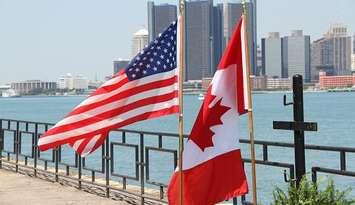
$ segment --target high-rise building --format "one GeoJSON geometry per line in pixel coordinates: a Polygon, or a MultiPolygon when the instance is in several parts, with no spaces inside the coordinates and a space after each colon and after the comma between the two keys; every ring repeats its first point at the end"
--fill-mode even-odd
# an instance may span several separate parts
{"type": "Polygon", "coordinates": [[[201,80],[202,78],[210,76],[212,74],[211,63],[211,47],[212,25],[212,20],[213,16],[212,14],[213,4],[213,0],[196,0],[192,1],[187,1],[186,4],[186,43],[186,64],[185,80],[201,80]]]}
{"type": "Polygon", "coordinates": [[[215,72],[222,56],[224,49],[222,42],[223,44],[223,4],[219,4],[215,6],[214,5],[212,13],[213,17],[212,22],[212,35],[210,41],[211,39],[212,48],[211,52],[212,57],[213,57],[211,62],[212,64],[212,74],[215,72]]]}
{"type": "MultiPolygon", "coordinates": [[[[223,6],[223,39],[222,46],[223,50],[224,50],[234,31],[236,24],[240,18],[242,14],[242,3],[238,3],[224,2],[222,8],[223,6]]],[[[256,69],[257,69],[256,63],[257,59],[256,53],[257,49],[256,41],[254,40],[256,37],[255,33],[256,31],[256,23],[254,20],[254,10],[253,3],[247,2],[246,6],[248,13],[247,20],[248,20],[247,24],[248,40],[249,53],[250,61],[250,66],[254,75],[258,74],[256,69]]],[[[251,1],[254,3],[256,1],[251,1]]]]}
{"type": "Polygon", "coordinates": [[[144,47],[148,45],[149,41],[148,40],[148,30],[144,29],[141,29],[135,33],[134,34],[132,40],[132,45],[131,56],[132,58],[136,56],[138,53],[142,51],[144,47]]]}
{"type": "Polygon", "coordinates": [[[262,74],[271,77],[287,77],[282,75],[282,43],[279,32],[273,32],[269,33],[267,38],[263,38],[261,39],[262,47],[262,67],[263,69],[262,74]]]}
{"type": "Polygon", "coordinates": [[[304,35],[302,30],[293,30],[290,36],[283,37],[282,40],[282,77],[291,77],[296,74],[299,74],[305,77],[304,78],[305,82],[310,82],[310,36],[304,35]]]}
{"type": "Polygon", "coordinates": [[[113,62],[113,74],[115,74],[119,72],[121,70],[127,67],[130,61],[127,59],[119,59],[114,61],[113,62]]]}
{"type": "Polygon", "coordinates": [[[176,5],[166,4],[155,5],[153,1],[148,1],[148,23],[149,41],[153,40],[168,27],[171,23],[177,19],[177,9],[176,5]]]}
{"type": "Polygon", "coordinates": [[[335,24],[330,26],[330,28],[326,34],[321,38],[317,40],[312,43],[312,75],[317,81],[318,77],[319,70],[325,71],[329,75],[340,75],[349,74],[351,69],[351,37],[347,33],[347,27],[340,24],[335,24]]]}
{"type": "MultiPolygon", "coordinates": [[[[225,3],[214,6],[212,0],[186,0],[186,23],[185,31],[186,37],[185,41],[186,45],[186,49],[185,80],[200,80],[204,77],[212,76],[216,69],[225,48],[234,30],[236,24],[242,14],[242,4],[238,3],[225,3]]],[[[168,24],[175,20],[177,15],[177,6],[166,4],[155,5],[153,1],[148,1],[148,21],[149,39],[153,39],[168,26],[168,24]]],[[[255,9],[251,4],[256,1],[251,0],[252,3],[247,3],[248,15],[248,20],[247,24],[250,53],[252,74],[257,74],[256,69],[256,54],[256,40],[255,27],[256,23],[254,18],[255,9]]]]}

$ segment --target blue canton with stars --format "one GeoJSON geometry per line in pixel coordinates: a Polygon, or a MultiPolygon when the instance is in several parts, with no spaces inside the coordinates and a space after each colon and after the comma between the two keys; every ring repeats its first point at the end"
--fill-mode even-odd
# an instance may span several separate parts
{"type": "Polygon", "coordinates": [[[159,37],[154,40],[132,59],[125,71],[127,76],[130,81],[135,80],[142,78],[159,73],[170,71],[176,68],[177,63],[176,60],[177,29],[177,23],[173,22],[162,34],[159,34],[159,37]]]}

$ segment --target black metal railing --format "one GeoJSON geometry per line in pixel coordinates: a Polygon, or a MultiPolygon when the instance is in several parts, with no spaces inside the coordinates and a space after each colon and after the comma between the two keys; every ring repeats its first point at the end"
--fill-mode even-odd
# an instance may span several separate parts
{"type": "MultiPolygon", "coordinates": [[[[38,138],[54,124],[48,123],[34,122],[6,119],[0,119],[0,168],[7,166],[18,172],[20,168],[28,170],[36,177],[44,174],[53,177],[53,181],[57,182],[67,180],[73,183],[81,190],[83,186],[98,187],[102,191],[102,195],[109,197],[119,194],[141,204],[167,204],[166,198],[167,180],[161,180],[162,176],[170,176],[177,165],[178,155],[177,151],[178,135],[171,133],[161,133],[129,130],[123,129],[112,131],[102,146],[91,157],[83,158],[63,146],[50,151],[40,152],[37,146],[38,138]],[[125,171],[120,169],[123,156],[118,154],[119,151],[133,155],[123,163],[132,162],[130,172],[125,171]],[[158,172],[154,163],[160,163],[164,161],[164,167],[167,171],[163,172],[159,167],[158,172]],[[158,179],[152,176],[159,174],[158,179]],[[96,164],[90,166],[90,162],[96,164]]],[[[339,153],[339,169],[331,169],[323,167],[312,167],[312,178],[315,182],[319,172],[355,177],[355,173],[347,170],[346,159],[347,153],[355,153],[355,148],[310,145],[306,145],[305,149],[339,153]]],[[[260,165],[277,167],[283,169],[287,169],[290,178],[294,179],[295,172],[294,163],[287,163],[270,160],[269,153],[270,147],[292,148],[295,146],[290,143],[266,141],[255,141],[257,147],[262,146],[261,159],[257,159],[256,163],[260,165]]],[[[245,204],[249,204],[244,195],[240,200],[245,204]]],[[[239,140],[243,144],[250,144],[250,140],[239,140]]],[[[244,163],[250,163],[251,159],[243,158],[244,163]]],[[[235,205],[238,199],[233,199],[235,205]]]]}

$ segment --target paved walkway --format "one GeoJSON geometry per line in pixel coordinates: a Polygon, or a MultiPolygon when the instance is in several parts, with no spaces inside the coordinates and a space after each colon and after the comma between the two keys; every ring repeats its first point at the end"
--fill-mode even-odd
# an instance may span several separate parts
{"type": "Polygon", "coordinates": [[[40,179],[34,178],[2,169],[0,169],[0,205],[49,205],[47,204],[55,205],[126,205],[127,203],[112,200],[101,197],[78,190],[72,187],[65,186],[55,183],[50,182],[40,179]]]}

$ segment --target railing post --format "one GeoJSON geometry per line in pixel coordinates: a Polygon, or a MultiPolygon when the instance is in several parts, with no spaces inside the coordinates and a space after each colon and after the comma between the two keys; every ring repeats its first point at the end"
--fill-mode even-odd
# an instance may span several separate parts
{"type": "Polygon", "coordinates": [[[238,203],[238,201],[236,197],[234,197],[233,200],[233,205],[237,205],[238,203]]]}
{"type": "Polygon", "coordinates": [[[312,182],[316,183],[317,181],[317,169],[318,168],[314,167],[312,169],[312,182]]]}
{"type": "Polygon", "coordinates": [[[34,144],[35,142],[34,155],[34,176],[37,177],[37,162],[39,154],[38,145],[38,125],[39,124],[35,123],[34,133],[35,137],[34,144]]]}
{"type": "Polygon", "coordinates": [[[347,170],[346,169],[346,152],[345,151],[341,151],[340,154],[340,169],[343,171],[347,170]]]}
{"type": "Polygon", "coordinates": [[[145,199],[143,195],[145,194],[145,187],[144,178],[145,180],[144,169],[145,168],[144,165],[145,165],[144,160],[144,134],[142,133],[140,133],[140,167],[141,183],[141,204],[144,205],[145,201],[145,199]]]}
{"type": "Polygon", "coordinates": [[[62,147],[58,146],[55,151],[55,181],[57,182],[59,181],[58,172],[58,168],[60,157],[60,152],[61,148],[62,147]]]}
{"type": "Polygon", "coordinates": [[[79,154],[78,157],[78,185],[80,190],[82,187],[82,180],[81,182],[82,174],[82,158],[79,154]]]}
{"type": "Polygon", "coordinates": [[[110,187],[109,189],[110,183],[110,158],[111,160],[110,155],[110,148],[109,133],[107,137],[106,136],[105,147],[105,160],[106,170],[105,168],[106,174],[106,197],[109,198],[110,196],[110,187]]]}
{"type": "Polygon", "coordinates": [[[16,172],[18,172],[19,166],[18,164],[19,160],[19,150],[20,152],[19,147],[19,121],[17,121],[16,124],[16,130],[14,143],[15,143],[14,149],[15,147],[16,161],[16,172]]]}
{"type": "Polygon", "coordinates": [[[263,161],[268,161],[268,146],[267,145],[263,145],[263,161]]]}

